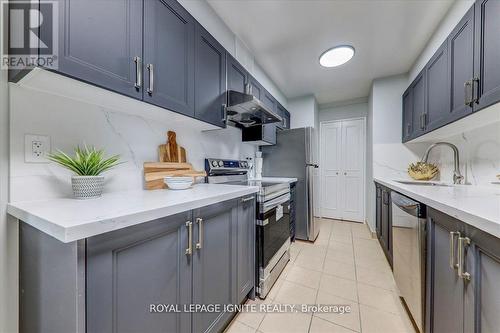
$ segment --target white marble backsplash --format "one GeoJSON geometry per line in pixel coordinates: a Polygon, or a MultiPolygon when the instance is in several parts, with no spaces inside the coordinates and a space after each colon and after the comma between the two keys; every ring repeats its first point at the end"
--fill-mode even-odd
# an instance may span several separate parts
{"type": "MultiPolygon", "coordinates": [[[[187,117],[181,121],[170,121],[161,117],[151,118],[147,112],[142,113],[138,108],[136,114],[124,113],[119,110],[104,107],[63,96],[40,91],[14,84],[10,85],[10,180],[11,202],[45,199],[71,196],[70,172],[53,163],[34,164],[24,162],[24,134],[50,135],[52,151],[59,149],[71,153],[74,146],[85,144],[104,149],[108,155],[120,154],[124,163],[106,174],[107,178],[105,192],[143,189],[142,163],[146,161],[157,161],[157,146],[166,141],[166,133],[170,130],[176,131],[178,143],[186,149],[188,161],[198,170],[203,170],[205,157],[237,159],[253,156],[256,149],[254,145],[241,143],[241,130],[231,127],[221,130],[201,131],[199,122],[187,117]]],[[[130,99],[123,97],[125,104],[130,99]]]]}
{"type": "MultiPolygon", "coordinates": [[[[467,183],[472,185],[489,186],[491,182],[497,180],[495,176],[500,173],[500,121],[474,130],[464,130],[461,134],[440,140],[454,144],[458,147],[460,155],[460,169],[467,183]]],[[[373,168],[374,176],[390,180],[401,179],[409,179],[407,168],[409,163],[421,160],[427,148],[432,142],[427,143],[389,144],[375,144],[373,148],[374,155],[373,168]]],[[[436,180],[451,183],[453,178],[454,165],[452,149],[445,146],[440,146],[433,149],[429,156],[429,162],[438,165],[440,173],[436,180]]]]}

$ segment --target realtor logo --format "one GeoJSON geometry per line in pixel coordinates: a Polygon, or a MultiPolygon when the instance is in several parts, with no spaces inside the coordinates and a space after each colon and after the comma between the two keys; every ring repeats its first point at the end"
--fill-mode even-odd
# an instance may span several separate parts
{"type": "Polygon", "coordinates": [[[28,1],[1,1],[0,12],[2,24],[0,33],[2,50],[1,55],[1,69],[25,69],[40,66],[52,69],[57,69],[58,40],[58,3],[55,1],[47,1],[43,0],[36,3],[28,1]]]}

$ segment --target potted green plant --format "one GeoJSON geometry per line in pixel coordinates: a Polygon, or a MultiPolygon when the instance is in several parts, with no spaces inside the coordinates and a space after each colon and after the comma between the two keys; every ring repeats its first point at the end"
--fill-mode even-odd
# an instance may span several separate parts
{"type": "Polygon", "coordinates": [[[121,163],[119,155],[115,155],[108,158],[104,158],[104,150],[98,150],[94,147],[90,147],[85,146],[84,148],[76,147],[74,150],[74,156],[70,156],[59,150],[56,153],[48,155],[48,159],[76,173],[72,177],[72,187],[75,198],[80,199],[87,199],[99,197],[102,195],[104,184],[104,177],[100,174],[111,169],[121,163]]]}

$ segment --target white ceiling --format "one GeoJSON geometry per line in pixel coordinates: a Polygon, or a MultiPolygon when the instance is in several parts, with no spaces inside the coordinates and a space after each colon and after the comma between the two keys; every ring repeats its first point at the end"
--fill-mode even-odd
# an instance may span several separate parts
{"type": "Polygon", "coordinates": [[[314,94],[320,104],[368,96],[371,83],[373,79],[407,72],[418,56],[454,0],[206,0],[235,34],[248,46],[255,56],[255,60],[266,72],[288,98],[314,94]],[[318,62],[319,55],[327,49],[340,44],[350,44],[355,47],[356,53],[353,59],[345,65],[335,68],[322,68],[318,62]]]}

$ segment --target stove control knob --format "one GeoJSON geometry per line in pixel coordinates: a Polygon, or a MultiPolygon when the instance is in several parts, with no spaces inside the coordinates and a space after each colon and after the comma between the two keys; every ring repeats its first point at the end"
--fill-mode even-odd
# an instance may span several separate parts
{"type": "Polygon", "coordinates": [[[249,167],[248,166],[248,163],[245,161],[242,162],[242,167],[245,168],[249,167]]]}
{"type": "Polygon", "coordinates": [[[223,161],[219,160],[221,161],[218,161],[218,166],[220,167],[224,167],[224,165],[223,161]]]}
{"type": "Polygon", "coordinates": [[[213,160],[212,159],[211,164],[213,167],[217,167],[218,164],[217,161],[213,160]]]}

